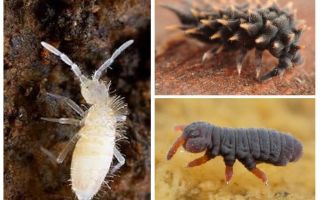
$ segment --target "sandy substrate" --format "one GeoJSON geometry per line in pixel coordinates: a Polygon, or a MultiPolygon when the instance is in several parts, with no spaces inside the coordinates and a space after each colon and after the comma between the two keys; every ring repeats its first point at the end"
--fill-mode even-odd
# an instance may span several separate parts
{"type": "MultiPolygon", "coordinates": [[[[179,24],[176,16],[171,12],[159,6],[159,5],[171,2],[167,0],[156,0],[156,57],[156,94],[182,94],[224,94],[243,95],[248,94],[259,95],[263,94],[268,95],[311,95],[315,93],[315,28],[314,24],[315,16],[314,12],[315,6],[314,1],[293,0],[294,6],[298,11],[297,18],[305,20],[310,29],[304,33],[301,39],[301,44],[307,47],[301,51],[306,62],[303,65],[294,67],[293,69],[287,70],[283,78],[277,77],[263,83],[259,83],[255,78],[254,53],[253,51],[246,57],[241,75],[238,77],[235,58],[238,53],[222,53],[203,63],[201,60],[202,56],[210,47],[210,45],[204,45],[196,41],[186,37],[181,31],[171,31],[165,30],[166,25],[179,24]]],[[[263,58],[263,74],[272,69],[277,64],[277,60],[265,51],[263,58]]],[[[285,5],[287,1],[279,0],[279,5],[285,5]]],[[[175,1],[178,6],[180,1],[175,1]]]]}
{"type": "Polygon", "coordinates": [[[183,199],[216,200],[214,199],[238,200],[253,199],[257,200],[264,199],[289,200],[315,199],[315,120],[314,116],[315,110],[314,100],[310,99],[290,99],[286,100],[280,99],[217,99],[213,100],[201,99],[161,99],[156,101],[156,133],[155,137],[156,169],[156,199],[166,199],[170,200],[179,199],[183,199]],[[298,161],[294,163],[290,163],[284,167],[278,167],[266,164],[260,164],[257,166],[266,173],[269,179],[269,185],[265,186],[261,181],[245,169],[245,167],[237,161],[234,167],[234,176],[230,184],[226,185],[224,178],[224,173],[225,167],[222,157],[220,156],[200,166],[192,168],[186,168],[187,163],[196,158],[200,157],[203,153],[197,154],[188,153],[181,148],[170,161],[166,161],[166,155],[169,149],[176,139],[182,133],[173,131],[175,125],[188,124],[195,121],[206,121],[220,126],[233,127],[251,127],[270,128],[291,134],[303,144],[304,148],[302,158],[298,161]]]}

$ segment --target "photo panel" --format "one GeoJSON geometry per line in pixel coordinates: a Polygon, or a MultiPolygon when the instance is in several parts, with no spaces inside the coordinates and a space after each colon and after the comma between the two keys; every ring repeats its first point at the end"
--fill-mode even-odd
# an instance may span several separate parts
{"type": "Polygon", "coordinates": [[[259,1],[204,0],[198,1],[190,1],[178,0],[173,2],[168,0],[156,0],[155,11],[155,43],[156,57],[155,76],[156,82],[155,87],[157,95],[315,95],[315,0],[299,0],[288,1],[284,0],[274,1],[263,0],[259,1]]]}
{"type": "Polygon", "coordinates": [[[150,155],[151,135],[150,130],[151,122],[151,95],[150,91],[151,51],[151,0],[127,1],[79,1],[61,0],[4,1],[4,131],[4,200],[43,200],[138,199],[151,199],[151,172],[150,155]]]}
{"type": "Polygon", "coordinates": [[[197,199],[201,200],[212,199],[315,199],[315,99],[222,99],[157,99],[155,105],[155,199],[197,199]]]}

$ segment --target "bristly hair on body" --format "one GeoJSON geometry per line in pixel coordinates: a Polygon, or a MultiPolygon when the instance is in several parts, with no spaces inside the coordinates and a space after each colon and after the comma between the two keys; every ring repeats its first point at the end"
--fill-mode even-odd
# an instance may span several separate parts
{"type": "Polygon", "coordinates": [[[90,108],[85,111],[71,99],[59,95],[48,93],[48,95],[55,98],[63,101],[75,111],[82,119],[70,118],[54,118],[42,117],[41,119],[46,121],[74,125],[82,128],[76,133],[75,133],[65,147],[57,157],[48,150],[43,147],[40,148],[42,152],[48,156],[53,162],[62,163],[70,151],[74,148],[71,164],[71,181],[72,189],[79,200],[91,200],[97,193],[100,189],[102,185],[106,184],[105,179],[108,174],[113,174],[125,164],[125,158],[118,149],[117,145],[117,141],[125,138],[124,134],[125,130],[125,122],[128,114],[127,105],[122,97],[115,95],[111,95],[110,90],[111,82],[107,83],[99,79],[106,72],[117,57],[135,41],[129,39],[119,47],[112,53],[111,57],[104,62],[94,73],[91,78],[81,73],[80,67],[76,64],[66,55],[53,46],[47,43],[42,41],[41,45],[49,51],[59,57],[62,61],[68,65],[80,81],[81,94],[90,108]],[[118,162],[111,167],[112,159],[115,158],[118,162]]]}
{"type": "Polygon", "coordinates": [[[304,63],[299,50],[303,47],[298,44],[301,34],[306,28],[305,21],[296,19],[296,11],[292,7],[292,2],[288,3],[285,7],[281,8],[275,1],[270,1],[264,5],[257,0],[256,3],[249,3],[237,4],[232,1],[213,1],[208,0],[196,1],[186,0],[182,7],[171,5],[161,5],[165,8],[175,13],[179,19],[182,25],[170,26],[184,31],[186,35],[206,43],[215,45],[215,46],[203,54],[202,60],[204,61],[216,54],[228,51],[240,51],[236,58],[238,75],[240,75],[244,58],[250,49],[255,49],[255,54],[256,76],[257,80],[262,81],[269,79],[275,76],[282,75],[286,69],[304,63]],[[278,65],[269,72],[261,76],[260,73],[262,66],[262,55],[264,50],[268,50],[274,57],[278,59],[278,65]]]}

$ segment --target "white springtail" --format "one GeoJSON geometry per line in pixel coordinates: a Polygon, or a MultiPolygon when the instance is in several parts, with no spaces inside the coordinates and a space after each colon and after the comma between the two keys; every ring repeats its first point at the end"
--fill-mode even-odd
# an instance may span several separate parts
{"type": "Polygon", "coordinates": [[[82,117],[81,119],[65,118],[41,118],[47,121],[81,126],[79,132],[75,134],[57,158],[49,151],[42,147],[42,151],[57,162],[61,164],[67,155],[75,145],[71,166],[71,178],[72,188],[79,200],[90,200],[99,190],[107,174],[115,172],[125,163],[125,159],[117,149],[115,145],[116,137],[119,137],[119,130],[122,130],[127,113],[127,106],[119,96],[112,96],[109,92],[110,82],[106,85],[103,81],[99,81],[100,77],[119,55],[135,41],[129,40],[120,46],[112,55],[94,74],[92,78],[84,76],[78,66],[67,56],[51,45],[45,42],[41,42],[42,46],[54,54],[60,57],[62,61],[69,65],[74,73],[79,79],[81,83],[81,93],[86,102],[92,106],[86,112],[73,101],[69,98],[54,94],[48,93],[49,96],[63,101],[82,117]],[[119,161],[111,170],[110,168],[113,156],[119,161]]]}

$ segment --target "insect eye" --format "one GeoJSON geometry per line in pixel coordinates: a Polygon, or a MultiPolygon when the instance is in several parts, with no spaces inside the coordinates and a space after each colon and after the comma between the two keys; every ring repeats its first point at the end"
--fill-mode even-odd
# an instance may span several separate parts
{"type": "Polygon", "coordinates": [[[194,130],[190,131],[190,136],[193,137],[198,137],[200,134],[201,133],[197,130],[194,130]]]}

